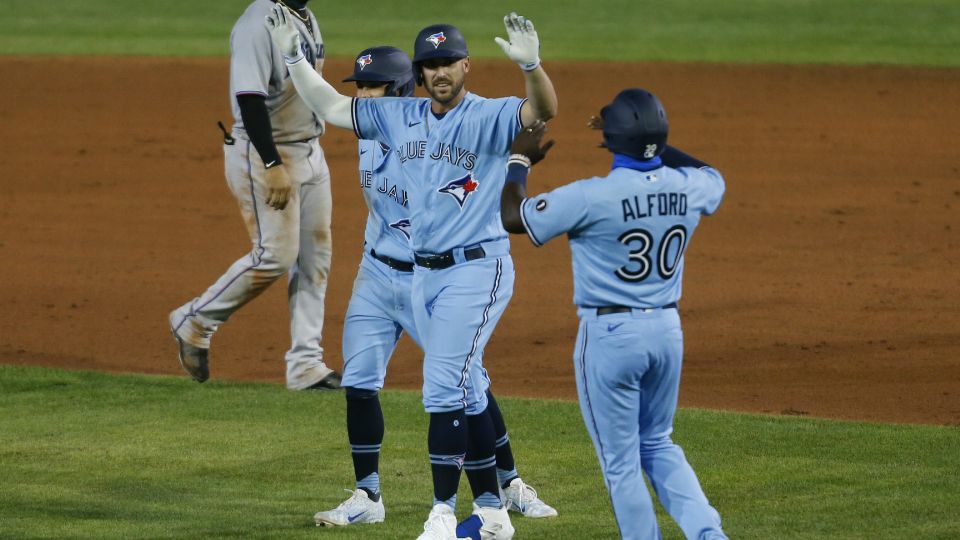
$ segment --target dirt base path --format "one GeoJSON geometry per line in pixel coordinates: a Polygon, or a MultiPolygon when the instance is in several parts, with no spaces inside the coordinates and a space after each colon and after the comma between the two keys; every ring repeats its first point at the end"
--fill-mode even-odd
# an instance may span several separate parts
{"type": "MultiPolygon", "coordinates": [[[[558,147],[530,178],[534,191],[607,171],[610,155],[596,148],[597,134],[584,129],[586,120],[624,86],[645,86],[662,96],[671,118],[671,142],[724,171],[729,189],[720,213],[701,224],[688,254],[682,308],[687,346],[681,406],[891,421],[960,424],[960,213],[960,70],[592,63],[548,64],[561,97],[560,117],[550,126],[558,147]]],[[[180,375],[165,317],[171,309],[202,291],[248,248],[242,221],[223,179],[218,119],[229,120],[226,59],[63,58],[23,59],[0,57],[0,172],[3,200],[0,204],[0,362],[180,375]]],[[[513,240],[518,277],[515,296],[486,353],[497,394],[575,399],[571,357],[576,328],[568,247],[559,241],[538,251],[522,238],[513,240]]],[[[333,128],[323,140],[334,178],[334,266],[330,282],[324,342],[330,364],[339,368],[342,319],[359,258],[365,212],[355,173],[356,142],[351,133],[333,128]]],[[[282,357],[288,343],[285,287],[279,283],[225,324],[213,342],[212,369],[214,378],[283,381],[282,357]]],[[[490,97],[523,92],[516,67],[504,62],[476,61],[468,87],[490,97]]],[[[387,383],[389,387],[419,388],[420,354],[405,340],[395,357],[387,383]]],[[[337,80],[350,71],[350,61],[328,61],[329,79],[337,80]]]]}

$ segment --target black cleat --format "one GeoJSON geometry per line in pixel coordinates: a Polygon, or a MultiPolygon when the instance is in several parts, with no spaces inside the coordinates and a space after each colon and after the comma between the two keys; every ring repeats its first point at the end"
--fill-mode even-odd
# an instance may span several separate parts
{"type": "Polygon", "coordinates": [[[316,383],[304,389],[307,390],[317,390],[321,391],[332,390],[337,390],[341,389],[341,375],[335,371],[330,371],[332,372],[316,383]]]}
{"type": "Polygon", "coordinates": [[[173,331],[173,336],[178,345],[178,352],[180,365],[195,381],[202,383],[209,379],[208,349],[201,348],[190,345],[183,340],[173,331]]]}

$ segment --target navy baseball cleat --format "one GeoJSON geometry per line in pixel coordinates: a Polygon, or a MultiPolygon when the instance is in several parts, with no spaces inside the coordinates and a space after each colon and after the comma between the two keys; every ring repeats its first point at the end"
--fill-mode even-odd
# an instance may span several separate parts
{"type": "Polygon", "coordinates": [[[316,383],[304,389],[307,390],[318,390],[322,391],[329,390],[337,390],[341,389],[341,375],[335,371],[330,371],[332,372],[316,383]]]}

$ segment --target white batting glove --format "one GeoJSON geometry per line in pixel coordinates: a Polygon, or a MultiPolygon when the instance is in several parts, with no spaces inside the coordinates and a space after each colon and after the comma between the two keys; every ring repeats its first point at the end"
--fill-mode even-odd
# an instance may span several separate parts
{"type": "Polygon", "coordinates": [[[523,71],[532,71],[540,65],[539,50],[540,45],[538,36],[533,23],[529,20],[512,12],[504,18],[504,23],[508,37],[508,41],[496,36],[495,41],[501,48],[508,58],[518,63],[523,71]]]}
{"type": "Polygon", "coordinates": [[[299,32],[292,19],[287,12],[287,8],[278,3],[271,8],[271,14],[265,17],[265,24],[269,32],[274,43],[282,53],[286,62],[292,64],[302,60],[304,56],[301,48],[299,32]]]}

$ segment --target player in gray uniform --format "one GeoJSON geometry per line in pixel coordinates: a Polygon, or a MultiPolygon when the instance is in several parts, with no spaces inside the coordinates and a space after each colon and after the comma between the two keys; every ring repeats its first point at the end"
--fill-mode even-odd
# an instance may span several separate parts
{"type": "Polygon", "coordinates": [[[323,66],[324,48],[317,20],[306,7],[307,0],[254,0],[240,17],[231,33],[230,99],[235,121],[231,136],[225,134],[224,156],[227,182],[238,203],[252,243],[252,251],[239,259],[206,291],[169,314],[170,327],[178,344],[181,365],[199,383],[209,378],[208,352],[212,335],[230,316],[283,275],[289,273],[288,294],[290,317],[291,349],[285,354],[287,388],[294,390],[339,388],[340,376],[323,362],[323,350],[320,344],[324,312],[324,301],[331,260],[331,196],[329,171],[318,139],[325,127],[301,99],[289,77],[283,57],[273,44],[263,21],[275,4],[287,5],[300,36],[302,53],[318,72],[323,66]]]}
{"type": "Polygon", "coordinates": [[[515,138],[501,199],[501,215],[504,227],[511,233],[527,234],[536,247],[564,233],[568,239],[573,260],[574,298],[580,321],[574,357],[576,382],[583,420],[594,444],[622,539],[655,540],[661,538],[653,503],[644,481],[645,474],[665,510],[673,517],[689,540],[726,540],[718,513],[709,503],[682,449],[671,440],[682,366],[683,339],[678,308],[686,249],[701,218],[717,211],[726,188],[718,170],[667,145],[668,123],[662,104],[652,93],[635,88],[622,91],[601,113],[605,147],[614,154],[610,173],[574,182],[527,199],[525,187],[528,168],[542,158],[552,143],[539,147],[544,125],[527,128],[515,138]]]}

